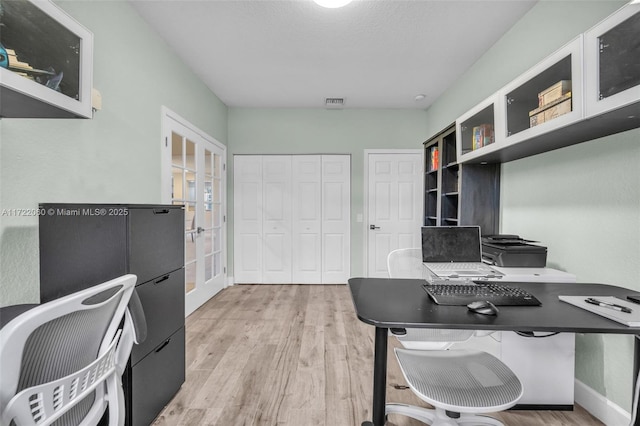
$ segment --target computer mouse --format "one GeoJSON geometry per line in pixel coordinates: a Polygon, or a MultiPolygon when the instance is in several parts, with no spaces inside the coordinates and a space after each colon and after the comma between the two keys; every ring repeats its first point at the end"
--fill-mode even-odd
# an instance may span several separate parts
{"type": "Polygon", "coordinates": [[[499,311],[497,307],[489,301],[485,301],[479,300],[469,303],[467,306],[470,311],[481,314],[486,315],[497,315],[499,311]]]}

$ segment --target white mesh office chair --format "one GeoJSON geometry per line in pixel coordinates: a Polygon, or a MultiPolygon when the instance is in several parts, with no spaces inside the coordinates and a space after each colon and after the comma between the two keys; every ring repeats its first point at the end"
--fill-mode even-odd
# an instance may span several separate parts
{"type": "MultiPolygon", "coordinates": [[[[450,347],[453,343],[466,341],[476,333],[472,330],[425,329],[391,329],[391,334],[397,338],[406,349],[431,350],[446,349],[450,347]]],[[[387,265],[390,278],[425,278],[425,269],[422,262],[422,252],[421,248],[402,248],[391,251],[387,258],[387,265]]]]}
{"type": "MultiPolygon", "coordinates": [[[[136,279],[136,275],[126,275],[107,282],[37,306],[15,317],[0,329],[0,419],[2,425],[30,426],[57,425],[96,425],[108,407],[110,426],[124,424],[124,400],[121,379],[122,374],[133,345],[138,340],[132,315],[127,307],[133,292],[136,279]],[[118,329],[124,317],[123,329],[118,329]]],[[[143,324],[142,335],[147,331],[143,324]]]]}
{"type": "MultiPolygon", "coordinates": [[[[499,420],[479,414],[499,411],[512,407],[521,398],[523,391],[521,383],[512,371],[502,362],[488,353],[469,350],[443,350],[455,342],[467,340],[475,334],[473,330],[407,329],[393,332],[405,349],[396,348],[395,352],[401,371],[410,388],[419,398],[436,408],[431,409],[403,404],[386,403],[385,414],[401,414],[431,425],[450,426],[462,424],[475,425],[503,425],[499,420]]],[[[423,270],[421,249],[396,249],[388,255],[388,270],[391,278],[422,278],[423,270]]]]}

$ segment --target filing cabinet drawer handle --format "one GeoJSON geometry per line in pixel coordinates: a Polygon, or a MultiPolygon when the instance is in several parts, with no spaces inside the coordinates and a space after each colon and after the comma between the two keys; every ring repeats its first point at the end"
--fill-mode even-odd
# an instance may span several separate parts
{"type": "Polygon", "coordinates": [[[169,338],[159,347],[155,350],[156,353],[160,352],[162,350],[170,343],[171,339],[172,338],[169,338]]]}
{"type": "Polygon", "coordinates": [[[169,214],[170,210],[168,209],[154,209],[153,212],[155,214],[169,214]]]}
{"type": "Polygon", "coordinates": [[[169,275],[166,275],[162,277],[155,281],[154,284],[158,284],[169,279],[169,275]]]}

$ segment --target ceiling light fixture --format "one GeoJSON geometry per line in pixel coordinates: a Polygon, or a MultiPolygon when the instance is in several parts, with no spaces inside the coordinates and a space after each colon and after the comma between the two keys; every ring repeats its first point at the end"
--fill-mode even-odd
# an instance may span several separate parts
{"type": "Polygon", "coordinates": [[[323,7],[328,8],[339,8],[344,6],[350,3],[353,0],[314,0],[314,2],[323,7]]]}
{"type": "Polygon", "coordinates": [[[426,97],[427,96],[423,94],[419,94],[415,96],[414,100],[417,102],[424,100],[426,97]]]}

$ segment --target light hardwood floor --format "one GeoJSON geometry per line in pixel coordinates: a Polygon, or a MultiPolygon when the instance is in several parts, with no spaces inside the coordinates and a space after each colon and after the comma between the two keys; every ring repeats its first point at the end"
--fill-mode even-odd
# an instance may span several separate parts
{"type": "MultiPolygon", "coordinates": [[[[186,381],[176,396],[155,421],[153,425],[220,425],[357,426],[371,417],[371,408],[374,328],[356,319],[347,285],[236,285],[224,290],[187,318],[186,327],[186,381]]],[[[603,424],[577,405],[575,411],[508,411],[496,415],[508,426],[564,426],[569,425],[592,426],[603,424]]],[[[393,385],[404,384],[394,356],[389,356],[387,397],[388,401],[425,405],[408,390],[397,390],[393,385]]],[[[389,418],[388,426],[410,426],[423,424],[404,417],[394,415],[389,418]]],[[[390,346],[397,346],[395,339],[390,339],[390,346]]]]}

